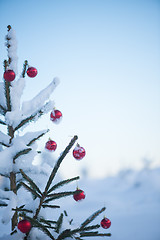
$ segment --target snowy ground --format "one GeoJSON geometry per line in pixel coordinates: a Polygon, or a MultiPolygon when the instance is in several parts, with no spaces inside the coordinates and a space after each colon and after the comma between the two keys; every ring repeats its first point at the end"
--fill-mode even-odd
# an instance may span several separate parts
{"type": "MultiPolygon", "coordinates": [[[[78,220],[83,219],[92,213],[92,211],[103,207],[105,203],[106,209],[105,215],[111,220],[112,224],[110,229],[102,231],[111,232],[112,234],[111,240],[160,240],[160,168],[155,169],[144,169],[140,171],[135,171],[129,170],[119,173],[119,175],[115,177],[112,177],[101,180],[91,181],[84,180],[80,187],[86,192],[86,199],[79,203],[74,203],[68,199],[66,204],[70,205],[71,212],[75,220],[79,215],[78,220]]],[[[103,217],[102,214],[99,219],[103,217]]]]}
{"type": "MultiPolygon", "coordinates": [[[[85,178],[82,179],[79,184],[79,188],[83,189],[86,194],[86,198],[80,202],[75,202],[71,196],[61,202],[63,206],[67,211],[70,217],[74,219],[74,223],[77,224],[82,222],[91,214],[105,205],[106,209],[105,215],[111,220],[112,224],[109,230],[102,229],[101,232],[111,232],[112,234],[111,240],[160,240],[160,168],[155,169],[144,169],[140,171],[127,170],[119,173],[117,176],[99,180],[93,180],[85,178]]],[[[0,228],[0,239],[8,239],[3,237],[2,237],[4,233],[1,225],[0,228]]],[[[103,213],[96,219],[96,223],[100,222],[104,215],[103,213]]],[[[94,237],[93,240],[97,240],[94,237]]]]}

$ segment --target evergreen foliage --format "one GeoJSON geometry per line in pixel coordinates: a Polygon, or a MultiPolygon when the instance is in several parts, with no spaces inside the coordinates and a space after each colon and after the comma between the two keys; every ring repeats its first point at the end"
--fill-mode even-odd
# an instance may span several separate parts
{"type": "MultiPolygon", "coordinates": [[[[35,135],[30,137],[25,143],[25,148],[14,149],[14,141],[16,137],[15,132],[23,128],[32,121],[40,117],[46,112],[45,110],[49,104],[44,102],[44,105],[36,108],[34,112],[29,115],[22,116],[19,123],[9,123],[5,118],[0,119],[0,124],[7,128],[8,139],[5,134],[6,140],[1,137],[0,143],[2,150],[0,153],[6,152],[13,151],[10,164],[12,170],[9,172],[4,172],[1,170],[0,176],[10,181],[10,189],[6,189],[0,190],[0,207],[8,207],[10,202],[12,199],[9,193],[13,193],[14,198],[18,196],[18,191],[23,189],[33,196],[33,200],[38,200],[39,203],[36,209],[32,210],[27,208],[26,204],[19,206],[16,205],[11,209],[13,213],[11,221],[12,229],[10,235],[18,234],[17,228],[18,218],[23,218],[31,222],[32,228],[36,228],[43,232],[51,239],[56,240],[60,240],[68,238],[76,239],[80,240],[87,237],[93,237],[110,236],[110,233],[104,234],[97,231],[100,227],[100,224],[93,225],[89,225],[98,215],[105,211],[105,207],[95,212],[81,224],[77,229],[72,226],[73,218],[69,223],[71,227],[68,229],[62,229],[64,218],[69,216],[66,211],[61,213],[58,219],[51,220],[43,217],[40,214],[41,208],[50,209],[50,211],[55,211],[61,207],[58,205],[54,205],[53,202],[58,199],[73,195],[82,190],[70,191],[64,191],[54,192],[63,186],[79,179],[79,176],[54,183],[55,177],[59,169],[62,162],[79,137],[75,135],[59,157],[51,171],[45,186],[44,190],[41,190],[34,180],[30,176],[30,171],[26,172],[23,168],[16,169],[16,164],[18,160],[34,151],[32,145],[49,131],[47,128],[47,130],[35,133],[35,135]]],[[[13,91],[13,84],[4,80],[4,93],[6,104],[0,102],[0,114],[5,117],[7,113],[12,113],[13,109],[11,93],[11,88],[13,91]]],[[[12,38],[10,32],[12,30],[11,26],[8,26],[8,34],[6,38],[6,44],[8,52],[8,60],[4,60],[4,70],[11,66],[14,60],[9,53],[12,46],[12,38]]],[[[27,59],[24,63],[21,75],[20,80],[24,78],[27,70],[28,63],[27,59]]],[[[32,240],[30,234],[32,230],[24,235],[24,240],[32,240]]],[[[56,80],[54,80],[53,85],[57,86],[56,80]]],[[[3,135],[2,131],[0,135],[3,135]]]]}

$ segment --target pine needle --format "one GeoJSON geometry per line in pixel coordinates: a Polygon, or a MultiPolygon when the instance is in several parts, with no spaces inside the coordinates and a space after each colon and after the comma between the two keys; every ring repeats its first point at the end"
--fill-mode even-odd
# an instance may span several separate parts
{"type": "Polygon", "coordinates": [[[67,154],[74,144],[75,142],[78,138],[77,136],[74,136],[71,140],[69,144],[65,149],[59,158],[53,169],[49,178],[45,189],[45,192],[46,194],[50,186],[51,185],[54,178],[59,168],[61,163],[67,154]]]}
{"type": "Polygon", "coordinates": [[[28,175],[27,176],[21,168],[20,171],[23,177],[30,185],[33,189],[34,191],[34,189],[39,193],[40,193],[41,196],[42,194],[42,193],[38,187],[28,175]]]}
{"type": "Polygon", "coordinates": [[[31,140],[27,145],[27,146],[31,146],[29,145],[33,144],[33,142],[34,142],[46,134],[49,130],[48,128],[44,133],[42,133],[37,137],[31,140]]]}
{"type": "Polygon", "coordinates": [[[0,124],[5,125],[7,124],[1,120],[0,119],[0,124]]]}
{"type": "Polygon", "coordinates": [[[77,189],[76,191],[62,192],[53,194],[49,194],[47,197],[49,198],[45,200],[44,203],[47,203],[53,200],[68,196],[73,195],[78,192],[81,192],[81,190],[78,191],[77,189]]]}
{"type": "Polygon", "coordinates": [[[41,196],[35,191],[23,182],[21,182],[21,186],[22,185],[30,192],[35,196],[41,199],[41,196]]]}
{"type": "Polygon", "coordinates": [[[60,208],[60,206],[56,205],[49,205],[43,204],[42,207],[45,208],[60,208]]]}
{"type": "Polygon", "coordinates": [[[58,220],[57,221],[57,225],[55,231],[55,232],[59,233],[60,229],[62,225],[63,219],[63,214],[62,212],[58,220]]]}
{"type": "Polygon", "coordinates": [[[50,190],[49,189],[47,193],[49,193],[58,188],[73,181],[77,180],[81,177],[78,176],[70,179],[69,179],[61,181],[53,186],[50,190]]]}
{"type": "Polygon", "coordinates": [[[84,221],[81,225],[81,229],[82,229],[91,222],[101,213],[106,209],[104,206],[103,208],[97,211],[84,221]]]}
{"type": "Polygon", "coordinates": [[[25,149],[17,153],[13,158],[13,162],[15,163],[15,160],[22,155],[28,154],[28,152],[29,152],[33,149],[29,148],[26,148],[28,149],[25,149]]]}

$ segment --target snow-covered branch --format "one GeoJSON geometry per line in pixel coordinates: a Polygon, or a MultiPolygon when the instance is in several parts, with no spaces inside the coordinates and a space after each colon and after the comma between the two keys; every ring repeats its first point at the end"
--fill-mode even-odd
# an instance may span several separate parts
{"type": "Polygon", "coordinates": [[[46,100],[49,99],[50,96],[56,87],[59,83],[59,79],[58,78],[54,78],[52,82],[36,96],[32,99],[29,101],[23,102],[22,107],[23,116],[24,115],[30,115],[32,114],[39,109],[42,108],[46,100]]]}
{"type": "Polygon", "coordinates": [[[2,132],[0,130],[0,144],[5,145],[3,146],[8,146],[9,145],[10,137],[2,132]]]}
{"type": "Polygon", "coordinates": [[[17,70],[17,59],[18,61],[17,52],[17,43],[15,30],[13,29],[9,26],[8,27],[8,35],[7,33],[6,38],[7,42],[6,42],[8,54],[9,62],[9,68],[13,70],[15,73],[16,75],[18,71],[17,70]]]}

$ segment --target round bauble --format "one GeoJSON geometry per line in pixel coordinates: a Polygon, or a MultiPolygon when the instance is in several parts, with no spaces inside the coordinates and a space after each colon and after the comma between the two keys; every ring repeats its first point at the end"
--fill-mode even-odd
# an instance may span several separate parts
{"type": "Polygon", "coordinates": [[[59,110],[55,109],[51,112],[50,116],[50,120],[54,122],[55,123],[59,123],[62,117],[62,114],[59,110]]]}
{"type": "Polygon", "coordinates": [[[111,226],[111,222],[108,218],[104,217],[101,222],[101,226],[105,229],[107,229],[111,226]]]}
{"type": "Polygon", "coordinates": [[[18,226],[17,226],[19,230],[23,233],[28,233],[30,231],[31,227],[32,227],[30,222],[28,220],[24,219],[25,220],[21,220],[18,224],[18,226]]]}
{"type": "Polygon", "coordinates": [[[38,73],[36,68],[32,67],[29,67],[27,70],[27,74],[30,78],[34,78],[37,74],[38,73]]]}
{"type": "Polygon", "coordinates": [[[46,142],[45,148],[50,151],[55,151],[57,147],[57,145],[55,141],[51,140],[50,140],[46,142]]]}
{"type": "Polygon", "coordinates": [[[81,160],[85,155],[86,154],[85,149],[78,144],[77,144],[75,148],[73,150],[73,157],[78,160],[81,160]]]}
{"type": "Polygon", "coordinates": [[[6,81],[10,82],[14,80],[16,75],[14,74],[16,73],[12,70],[9,69],[5,71],[3,76],[6,81]]]}
{"type": "Polygon", "coordinates": [[[84,191],[78,188],[77,187],[77,191],[73,196],[73,197],[75,201],[79,201],[85,198],[85,194],[84,191]]]}

